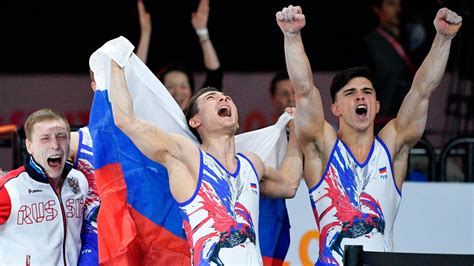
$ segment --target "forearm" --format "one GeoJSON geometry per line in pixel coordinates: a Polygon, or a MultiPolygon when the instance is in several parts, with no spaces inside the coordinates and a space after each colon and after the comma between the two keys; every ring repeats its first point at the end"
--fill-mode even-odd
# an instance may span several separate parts
{"type": "Polygon", "coordinates": [[[301,34],[299,32],[294,34],[285,34],[284,40],[285,54],[286,63],[289,76],[295,88],[295,93],[302,95],[308,95],[314,86],[313,81],[313,76],[309,61],[305,52],[303,43],[302,42],[301,34]]]}
{"type": "Polygon", "coordinates": [[[147,63],[147,59],[149,48],[150,43],[151,39],[151,32],[142,32],[140,36],[140,39],[137,48],[136,53],[138,57],[142,60],[142,62],[146,64],[147,63]]]}
{"type": "Polygon", "coordinates": [[[204,33],[206,34],[198,34],[199,40],[203,55],[204,63],[206,69],[211,70],[215,70],[219,68],[220,66],[219,58],[218,57],[215,49],[210,38],[208,33],[204,33]]]}
{"type": "Polygon", "coordinates": [[[448,59],[451,43],[451,39],[438,34],[435,38],[428,54],[416,74],[411,89],[405,97],[398,113],[394,124],[397,134],[397,141],[396,147],[413,147],[420,139],[425,129],[426,125],[430,96],[439,84],[444,74],[448,59]]]}
{"type": "Polygon", "coordinates": [[[111,82],[109,92],[109,97],[111,102],[114,121],[117,126],[123,130],[125,130],[128,125],[131,125],[131,121],[135,120],[135,116],[133,110],[133,106],[132,99],[129,93],[126,83],[124,74],[124,70],[118,66],[115,62],[112,62],[111,71],[111,82]]]}
{"type": "Polygon", "coordinates": [[[293,126],[290,131],[290,135],[286,153],[284,158],[278,170],[279,174],[284,178],[285,185],[296,192],[297,189],[302,178],[303,166],[303,154],[300,148],[297,140],[295,135],[293,126]]]}
{"type": "Polygon", "coordinates": [[[434,40],[431,48],[427,56],[418,70],[415,75],[412,87],[420,93],[423,98],[429,97],[434,90],[439,84],[444,75],[444,74],[449,56],[451,44],[451,39],[446,38],[441,35],[437,34],[434,40]]]}

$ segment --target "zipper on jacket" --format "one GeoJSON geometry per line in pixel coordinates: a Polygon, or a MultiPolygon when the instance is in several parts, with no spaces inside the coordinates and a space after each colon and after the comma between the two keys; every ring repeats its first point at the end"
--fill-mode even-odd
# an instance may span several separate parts
{"type": "Polygon", "coordinates": [[[58,184],[58,190],[60,191],[56,191],[56,189],[50,177],[45,173],[52,188],[58,198],[60,205],[62,216],[64,233],[63,238],[62,248],[63,262],[65,266],[67,265],[66,260],[65,250],[66,248],[67,225],[66,214],[64,208],[62,199],[61,194],[62,188],[65,178],[64,179],[61,175],[61,179],[59,183],[58,184]]]}

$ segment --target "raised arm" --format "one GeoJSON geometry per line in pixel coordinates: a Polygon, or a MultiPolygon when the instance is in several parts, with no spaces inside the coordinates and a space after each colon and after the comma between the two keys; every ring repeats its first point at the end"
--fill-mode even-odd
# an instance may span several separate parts
{"type": "MultiPolygon", "coordinates": [[[[293,121],[289,121],[289,127],[290,131],[288,147],[284,159],[277,170],[271,167],[265,165],[260,184],[260,190],[263,195],[274,198],[291,198],[295,195],[301,181],[303,172],[303,154],[296,139],[293,121]]],[[[287,108],[287,112],[294,113],[294,108],[287,108]]]]}
{"type": "Polygon", "coordinates": [[[380,137],[385,138],[384,134],[396,134],[395,155],[401,150],[408,150],[416,144],[421,137],[425,128],[428,110],[430,96],[439,84],[444,74],[450,52],[451,42],[461,26],[462,18],[452,11],[446,8],[442,8],[438,12],[433,23],[437,32],[431,48],[427,56],[416,73],[410,90],[404,99],[400,109],[396,118],[387,125],[387,130],[383,129],[380,137]]]}
{"type": "Polygon", "coordinates": [[[439,84],[444,74],[449,55],[452,38],[456,35],[461,26],[462,18],[455,13],[445,8],[441,8],[437,13],[434,23],[437,32],[431,48],[427,56],[416,73],[410,90],[405,97],[396,118],[391,121],[383,128],[379,134],[381,138],[387,145],[393,157],[394,170],[397,186],[401,188],[406,175],[407,163],[410,149],[418,142],[424,131],[426,123],[430,96],[439,84]]]}
{"type": "Polygon", "coordinates": [[[303,146],[306,143],[315,142],[320,146],[325,126],[325,122],[322,102],[320,92],[315,86],[313,80],[313,75],[310,64],[304,49],[301,36],[301,30],[305,25],[305,17],[299,6],[294,7],[290,6],[276,13],[276,19],[278,24],[284,35],[284,40],[285,56],[288,73],[295,90],[295,100],[298,111],[295,117],[296,128],[298,136],[303,146]]]}
{"type": "Polygon", "coordinates": [[[151,15],[146,11],[145,6],[142,0],[138,0],[137,3],[138,12],[140,27],[140,39],[137,48],[136,53],[139,58],[146,64],[147,63],[147,59],[149,48],[151,37],[152,28],[151,15]]]}
{"type": "Polygon", "coordinates": [[[124,74],[124,70],[112,60],[111,71],[111,83],[109,92],[115,124],[121,129],[146,156],[155,161],[162,163],[168,167],[170,163],[170,159],[174,158],[184,162],[186,153],[182,151],[189,151],[193,149],[197,149],[190,141],[181,136],[168,134],[159,128],[135,117],[133,110],[133,106],[131,97],[129,93],[124,74]]]}
{"type": "Polygon", "coordinates": [[[210,86],[214,87],[222,91],[222,80],[223,76],[218,56],[216,51],[210,38],[208,28],[207,28],[210,9],[209,4],[209,0],[200,0],[198,7],[196,11],[192,13],[192,20],[191,18],[192,25],[198,36],[203,55],[204,63],[207,73],[206,80],[203,87],[210,86]]]}

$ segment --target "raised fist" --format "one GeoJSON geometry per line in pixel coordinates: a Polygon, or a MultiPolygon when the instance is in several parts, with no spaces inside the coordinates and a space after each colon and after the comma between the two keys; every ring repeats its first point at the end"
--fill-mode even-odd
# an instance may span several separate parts
{"type": "Polygon", "coordinates": [[[434,25],[438,34],[440,34],[444,36],[448,39],[452,39],[460,29],[462,22],[462,17],[458,15],[454,12],[446,8],[441,8],[438,12],[434,21],[434,25]]]}
{"type": "Polygon", "coordinates": [[[278,25],[282,31],[286,35],[293,35],[299,32],[305,25],[305,17],[300,6],[294,6],[290,5],[290,6],[283,8],[283,10],[276,13],[276,18],[278,25]]]}

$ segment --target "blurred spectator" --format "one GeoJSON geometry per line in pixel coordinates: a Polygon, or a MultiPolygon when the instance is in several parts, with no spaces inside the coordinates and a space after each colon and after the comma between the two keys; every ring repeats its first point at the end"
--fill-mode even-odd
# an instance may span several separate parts
{"type": "MultiPolygon", "coordinates": [[[[210,38],[207,26],[210,11],[209,0],[200,0],[199,4],[196,11],[192,13],[191,23],[197,34],[203,54],[204,63],[206,70],[206,80],[200,88],[210,86],[222,91],[222,83],[223,75],[218,57],[210,38]]],[[[185,66],[172,64],[167,66],[155,73],[164,85],[170,92],[183,111],[184,110],[195,89],[194,84],[194,78],[192,72],[185,66]]],[[[151,16],[146,10],[143,2],[140,0],[138,2],[138,9],[141,31],[140,41],[136,52],[138,57],[145,63],[147,63],[147,57],[152,29],[151,22],[151,16]]]]}
{"type": "MultiPolygon", "coordinates": [[[[260,237],[260,247],[265,265],[282,265],[288,252],[290,241],[290,223],[286,206],[286,199],[276,199],[260,196],[260,225],[259,229],[260,237]]],[[[287,107],[295,107],[295,99],[293,86],[286,71],[281,71],[274,74],[270,84],[270,92],[273,111],[271,124],[277,121],[287,107]]],[[[287,133],[289,137],[289,132],[287,127],[287,133]]]]}
{"type": "Polygon", "coordinates": [[[401,7],[401,0],[372,0],[370,4],[371,9],[378,18],[378,26],[364,37],[361,52],[357,64],[369,66],[375,75],[375,87],[379,88],[377,91],[377,98],[381,103],[381,107],[375,122],[375,129],[376,133],[391,119],[395,117],[400,107],[403,100],[411,85],[416,68],[402,44],[400,19],[401,7]]]}
{"type": "Polygon", "coordinates": [[[273,121],[271,123],[275,122],[284,111],[288,107],[295,107],[295,99],[293,87],[290,80],[287,71],[276,72],[270,83],[270,88],[271,100],[273,108],[273,121]]]}

